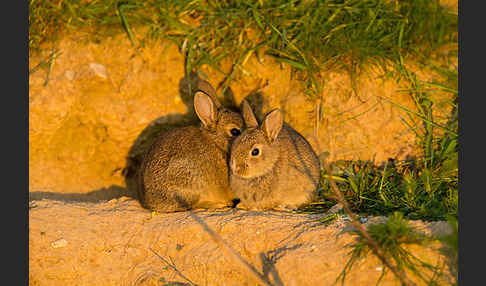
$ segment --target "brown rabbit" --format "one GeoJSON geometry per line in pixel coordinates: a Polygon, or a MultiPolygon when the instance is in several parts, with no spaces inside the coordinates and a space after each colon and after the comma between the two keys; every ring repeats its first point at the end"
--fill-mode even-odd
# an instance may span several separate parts
{"type": "Polygon", "coordinates": [[[236,195],[241,201],[238,207],[253,209],[294,209],[312,201],[315,196],[320,176],[320,161],[310,145],[303,136],[287,124],[283,122],[280,110],[276,109],[266,115],[261,125],[259,125],[248,103],[243,100],[242,107],[243,117],[247,128],[232,143],[230,154],[230,186],[236,195]]]}
{"type": "Polygon", "coordinates": [[[233,206],[235,197],[229,188],[227,159],[230,142],[239,135],[243,126],[243,121],[240,114],[224,107],[218,102],[213,89],[210,85],[195,92],[194,99],[194,107],[197,115],[201,121],[201,126],[189,126],[172,130],[157,139],[149,149],[143,161],[139,178],[140,190],[139,196],[143,205],[147,208],[160,212],[170,212],[201,208],[219,208],[229,206],[233,206]]]}

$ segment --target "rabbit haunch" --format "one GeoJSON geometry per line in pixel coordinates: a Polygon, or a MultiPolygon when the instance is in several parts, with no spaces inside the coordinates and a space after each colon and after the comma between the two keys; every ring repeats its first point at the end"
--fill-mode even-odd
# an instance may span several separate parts
{"type": "Polygon", "coordinates": [[[238,207],[253,209],[278,209],[289,208],[294,209],[310,202],[314,199],[319,181],[320,173],[320,164],[319,159],[306,139],[290,126],[283,122],[281,112],[277,109],[268,113],[261,124],[259,125],[248,103],[244,101],[242,105],[243,118],[247,127],[240,136],[236,138],[232,144],[230,152],[230,186],[237,197],[241,200],[238,207]]]}
{"type": "Polygon", "coordinates": [[[160,212],[169,212],[200,208],[219,208],[229,206],[233,206],[235,197],[229,187],[227,159],[230,142],[239,134],[243,124],[243,120],[239,114],[223,107],[217,100],[213,89],[206,88],[205,92],[197,91],[194,97],[194,107],[197,115],[201,121],[201,126],[190,126],[174,129],[160,136],[149,149],[145,156],[139,176],[139,196],[142,203],[146,208],[160,212]]]}

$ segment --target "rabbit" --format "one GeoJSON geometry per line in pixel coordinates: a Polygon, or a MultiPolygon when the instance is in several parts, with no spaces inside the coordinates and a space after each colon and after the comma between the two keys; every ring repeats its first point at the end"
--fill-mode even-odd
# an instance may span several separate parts
{"type": "Polygon", "coordinates": [[[289,125],[283,121],[281,111],[276,108],[265,115],[263,122],[259,125],[251,108],[247,102],[243,100],[241,109],[246,128],[232,143],[230,153],[230,186],[240,201],[237,208],[256,210],[274,209],[279,210],[290,210],[296,209],[312,201],[315,197],[320,177],[320,160],[306,139],[289,125]]]}
{"type": "Polygon", "coordinates": [[[224,107],[219,102],[211,85],[204,81],[199,84],[194,96],[194,109],[201,122],[200,126],[190,126],[174,129],[157,138],[148,150],[144,157],[139,175],[139,197],[143,206],[153,211],[166,213],[201,208],[206,209],[232,207],[235,203],[235,197],[229,186],[229,172],[227,160],[230,142],[241,133],[244,123],[240,113],[224,107]]]}

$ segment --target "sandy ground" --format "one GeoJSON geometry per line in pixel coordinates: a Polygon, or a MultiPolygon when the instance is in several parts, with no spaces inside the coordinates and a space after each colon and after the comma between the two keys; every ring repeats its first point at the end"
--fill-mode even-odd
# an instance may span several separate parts
{"type": "MultiPolygon", "coordinates": [[[[256,281],[238,261],[234,260],[227,250],[215,243],[203,226],[195,220],[191,212],[153,215],[148,211],[140,207],[137,201],[126,197],[95,203],[72,200],[31,200],[29,215],[29,275],[30,285],[162,285],[166,282],[193,283],[199,285],[257,285],[256,281]],[[169,267],[166,262],[178,270],[169,267]]],[[[274,285],[331,285],[335,280],[347,262],[349,249],[345,246],[355,241],[347,221],[341,219],[327,226],[317,220],[325,215],[315,215],[275,212],[252,212],[240,210],[196,211],[197,216],[211,229],[221,236],[223,240],[274,285]]],[[[344,285],[375,285],[383,266],[375,257],[369,257],[357,264],[347,276],[344,285]]],[[[450,285],[448,262],[440,249],[441,245],[437,243],[427,247],[417,246],[411,249],[416,256],[434,265],[439,265],[443,272],[442,285],[450,285]]],[[[447,234],[450,230],[446,222],[424,223],[417,221],[411,223],[426,234],[447,234]]],[[[383,279],[383,285],[400,285],[393,275],[387,274],[383,279]]],[[[368,223],[382,221],[379,217],[369,219],[368,223]]]]}

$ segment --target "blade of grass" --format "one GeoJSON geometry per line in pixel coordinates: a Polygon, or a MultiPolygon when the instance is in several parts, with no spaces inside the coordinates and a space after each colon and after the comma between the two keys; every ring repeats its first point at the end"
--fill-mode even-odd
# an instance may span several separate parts
{"type": "Polygon", "coordinates": [[[385,202],[385,204],[387,204],[387,200],[383,192],[383,184],[386,174],[388,163],[388,161],[386,161],[385,164],[382,176],[381,177],[380,184],[378,190],[378,192],[380,196],[381,197],[383,202],[385,202]]]}
{"type": "Polygon", "coordinates": [[[121,1],[117,3],[116,7],[124,29],[126,32],[131,43],[135,49],[137,54],[140,56],[142,56],[137,46],[129,24],[121,8],[125,6],[129,7],[136,7],[134,6],[128,6],[131,4],[130,3],[125,1],[121,1]]]}
{"type": "Polygon", "coordinates": [[[337,123],[337,124],[341,124],[348,121],[356,118],[360,116],[365,114],[370,111],[379,104],[378,100],[376,103],[369,108],[364,111],[361,112],[349,118],[343,120],[337,123]]]}
{"type": "Polygon", "coordinates": [[[57,49],[54,49],[49,58],[48,64],[49,63],[45,81],[44,80],[43,86],[47,86],[48,82],[49,82],[50,74],[52,70],[54,63],[55,59],[57,58],[59,54],[57,49]]]}
{"type": "Polygon", "coordinates": [[[392,104],[407,112],[416,116],[422,120],[429,123],[435,127],[436,127],[452,135],[457,136],[458,136],[457,132],[455,132],[434,122],[429,120],[421,115],[413,111],[412,111],[405,107],[387,98],[382,96],[377,96],[382,99],[392,104]]]}
{"type": "Polygon", "coordinates": [[[280,57],[273,57],[278,61],[280,61],[286,63],[295,68],[302,70],[307,70],[307,67],[304,65],[300,63],[286,58],[280,57]]]}
{"type": "Polygon", "coordinates": [[[30,75],[36,72],[39,68],[43,66],[47,63],[49,63],[52,58],[56,52],[57,51],[52,51],[48,56],[43,59],[34,67],[30,70],[29,71],[29,75],[30,75]]]}
{"type": "Polygon", "coordinates": [[[417,132],[417,128],[412,126],[411,124],[402,117],[400,117],[401,121],[406,125],[407,125],[408,128],[413,131],[416,137],[419,138],[422,136],[417,132]]]}

